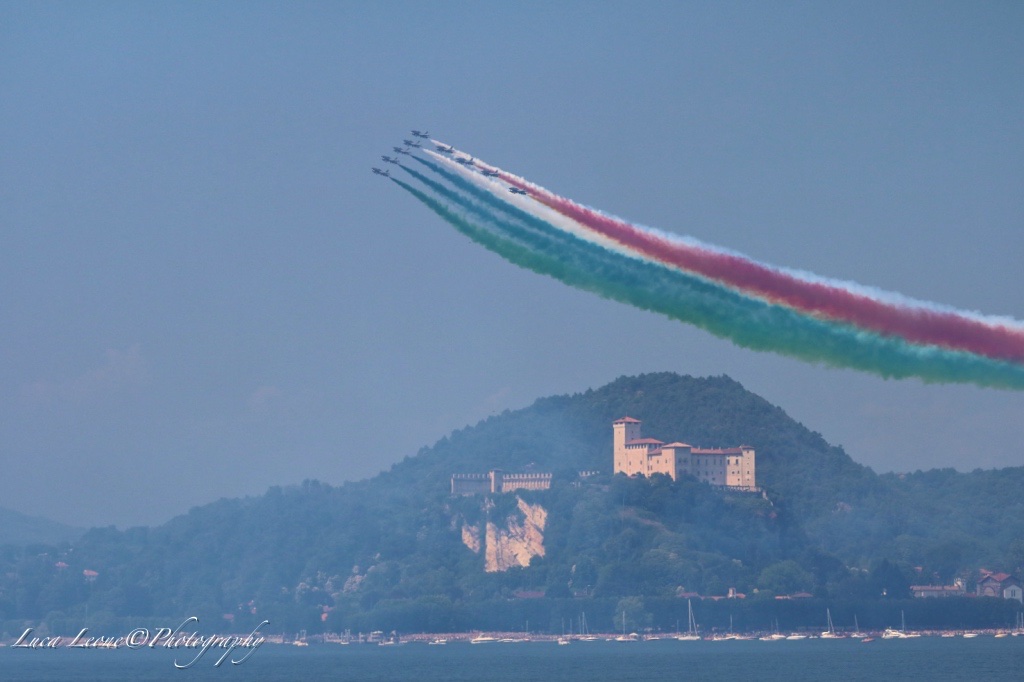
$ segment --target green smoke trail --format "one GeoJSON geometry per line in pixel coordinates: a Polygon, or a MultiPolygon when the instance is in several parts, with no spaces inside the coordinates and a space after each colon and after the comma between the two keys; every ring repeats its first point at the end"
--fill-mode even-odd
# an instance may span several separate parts
{"type": "MultiPolygon", "coordinates": [[[[567,238],[572,237],[530,214],[496,198],[491,193],[482,191],[470,184],[470,196],[456,191],[404,165],[400,165],[401,168],[444,198],[459,205],[466,211],[478,217],[484,223],[493,222],[494,211],[506,213],[504,224],[495,231],[507,238],[535,249],[551,249],[553,240],[568,248],[576,246],[567,238]]],[[[462,179],[429,162],[413,157],[430,168],[453,184],[464,189],[462,179]]]]}
{"type": "Polygon", "coordinates": [[[746,296],[708,280],[656,264],[631,258],[574,236],[498,198],[474,184],[427,161],[419,160],[449,183],[448,187],[404,166],[407,171],[430,188],[434,197],[400,181],[395,181],[459,231],[514,264],[599,295],[695,325],[745,348],[775,352],[810,361],[871,372],[889,378],[916,377],[929,382],[962,382],[1002,388],[1024,389],[1024,368],[972,354],[927,346],[916,346],[906,341],[803,315],[791,309],[746,296]]]}

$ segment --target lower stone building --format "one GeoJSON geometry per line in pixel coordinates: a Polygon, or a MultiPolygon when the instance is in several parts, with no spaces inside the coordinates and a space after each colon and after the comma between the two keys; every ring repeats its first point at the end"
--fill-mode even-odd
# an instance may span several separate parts
{"type": "Polygon", "coordinates": [[[451,495],[465,495],[512,492],[518,490],[546,490],[550,488],[552,473],[506,473],[500,470],[492,470],[485,474],[453,474],[451,478],[451,495]]]}

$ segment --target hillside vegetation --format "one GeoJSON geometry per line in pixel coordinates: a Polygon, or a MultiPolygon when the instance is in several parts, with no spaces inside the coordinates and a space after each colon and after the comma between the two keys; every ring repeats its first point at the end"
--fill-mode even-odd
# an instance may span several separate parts
{"type": "MultiPolygon", "coordinates": [[[[776,595],[806,592],[835,605],[834,616],[859,610],[864,627],[891,625],[895,600],[906,599],[910,583],[948,581],[982,566],[1019,572],[1024,564],[1023,468],[965,474],[949,470],[879,476],[728,377],[696,378],[665,373],[623,378],[586,393],[545,398],[456,432],[369,480],[335,487],[312,481],[252,498],[216,501],[155,528],[93,529],[72,545],[7,546],[0,549],[0,620],[9,633],[26,620],[44,622],[52,631],[78,630],[86,613],[94,632],[139,620],[194,615],[209,623],[229,622],[239,631],[270,617],[272,630],[392,630],[521,629],[527,619],[539,630],[586,610],[593,626],[610,630],[613,614],[627,609],[633,626],[670,628],[686,610],[684,594],[725,595],[732,589],[747,596],[744,601],[726,600],[752,623],[807,618],[800,605],[775,601],[776,595]],[[625,414],[644,420],[644,435],[709,447],[749,444],[757,450],[757,478],[766,495],[724,492],[693,480],[635,479],[611,475],[611,422],[625,414]],[[450,475],[493,470],[554,472],[552,489],[518,495],[546,509],[545,554],[524,567],[488,574],[482,557],[462,544],[461,525],[516,518],[516,495],[451,498],[450,475]],[[579,470],[604,472],[580,482],[579,470]]],[[[1014,621],[1008,606],[992,600],[973,600],[954,614],[932,609],[922,620],[960,619],[953,624],[1014,621]]],[[[729,620],[722,602],[706,606],[707,621],[729,620]]]]}

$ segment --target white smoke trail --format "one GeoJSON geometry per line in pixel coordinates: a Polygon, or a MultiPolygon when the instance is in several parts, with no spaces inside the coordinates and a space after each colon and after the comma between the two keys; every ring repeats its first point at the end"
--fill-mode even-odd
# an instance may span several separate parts
{"type": "MultiPolygon", "coordinates": [[[[782,266],[777,266],[760,261],[744,253],[724,247],[707,243],[692,237],[632,223],[618,216],[592,207],[577,203],[555,194],[545,187],[479,159],[475,159],[475,165],[486,170],[500,172],[536,193],[572,203],[594,214],[619,223],[634,230],[647,234],[679,248],[700,250],[712,254],[738,258],[785,277],[804,283],[827,287],[887,305],[911,311],[915,309],[928,313],[954,315],[995,328],[1002,328],[1012,332],[1024,333],[1024,322],[1009,316],[986,314],[979,311],[966,310],[935,302],[919,299],[848,280],[826,277],[808,271],[782,266]]],[[[607,240],[621,246],[619,242],[601,235],[604,239],[601,244],[624,254],[621,248],[607,246],[607,240]]],[[[455,149],[455,153],[470,156],[463,151],[455,149]]],[[[593,231],[589,227],[579,224],[585,231],[593,231]]],[[[647,261],[660,262],[656,259],[644,257],[647,261]]],[[[530,207],[531,213],[537,205],[535,201],[530,207]]]]}

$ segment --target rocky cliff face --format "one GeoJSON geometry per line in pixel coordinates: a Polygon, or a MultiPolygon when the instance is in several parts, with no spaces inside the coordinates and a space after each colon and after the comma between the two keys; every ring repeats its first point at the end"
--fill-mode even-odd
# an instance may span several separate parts
{"type": "Polygon", "coordinates": [[[462,540],[465,546],[478,555],[481,550],[481,534],[479,525],[473,525],[463,524],[461,531],[462,535],[462,540]]]}
{"type": "Polygon", "coordinates": [[[505,519],[501,525],[488,521],[482,534],[479,526],[462,525],[462,542],[475,553],[484,552],[486,572],[504,571],[515,566],[527,567],[534,556],[544,556],[545,552],[543,534],[546,522],[547,512],[540,504],[532,505],[517,497],[517,507],[523,518],[512,515],[505,519]]]}

